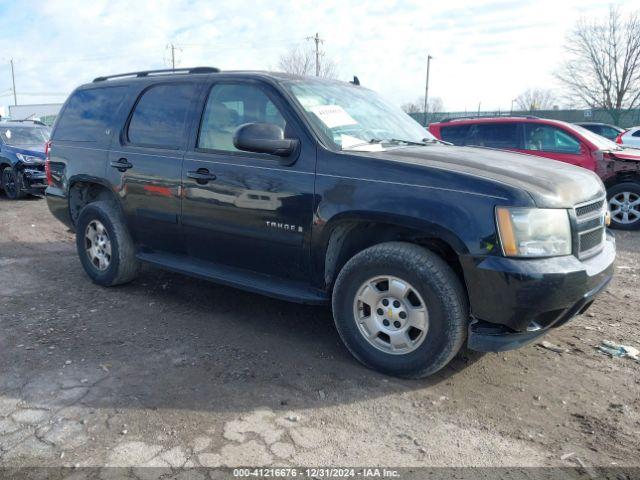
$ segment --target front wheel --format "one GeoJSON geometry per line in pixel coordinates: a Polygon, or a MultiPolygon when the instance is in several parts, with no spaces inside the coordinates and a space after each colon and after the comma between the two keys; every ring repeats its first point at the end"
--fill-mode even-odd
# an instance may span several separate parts
{"type": "Polygon", "coordinates": [[[25,193],[22,187],[18,172],[12,167],[6,167],[2,172],[1,180],[3,188],[7,197],[12,200],[20,199],[24,197],[25,193]]]}
{"type": "Polygon", "coordinates": [[[608,190],[607,195],[609,207],[611,215],[611,227],[623,230],[635,230],[640,228],[640,184],[633,182],[625,182],[615,185],[608,190]]]}
{"type": "Polygon", "coordinates": [[[335,324],[343,341],[352,354],[366,366],[392,375],[416,378],[433,374],[448,364],[460,349],[465,340],[468,322],[468,311],[467,300],[462,284],[451,268],[437,255],[417,245],[399,242],[390,242],[371,247],[354,256],[341,270],[334,287],[332,301],[335,324]]]}

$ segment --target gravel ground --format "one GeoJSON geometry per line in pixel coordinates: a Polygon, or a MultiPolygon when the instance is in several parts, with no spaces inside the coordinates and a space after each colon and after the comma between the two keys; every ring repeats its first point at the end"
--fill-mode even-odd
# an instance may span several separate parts
{"type": "Polygon", "coordinates": [[[562,354],[534,345],[511,352],[480,357],[463,353],[444,372],[424,381],[397,380],[365,369],[352,359],[340,342],[327,309],[290,304],[146,267],[134,284],[108,289],[93,285],[84,274],[76,255],[72,234],[51,216],[41,198],[10,202],[0,196],[0,466],[153,466],[164,467],[236,465],[476,466],[640,466],[640,362],[606,356],[594,348],[604,339],[640,348],[637,281],[640,273],[640,232],[617,234],[619,253],[616,278],[587,313],[544,338],[563,349],[562,354]]]}

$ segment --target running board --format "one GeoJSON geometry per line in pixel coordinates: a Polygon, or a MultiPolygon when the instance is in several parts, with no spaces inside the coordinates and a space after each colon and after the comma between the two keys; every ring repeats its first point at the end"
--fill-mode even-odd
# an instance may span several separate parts
{"type": "Polygon", "coordinates": [[[264,274],[239,269],[180,255],[152,252],[139,252],[136,256],[139,260],[164,269],[194,277],[268,296],[292,302],[307,304],[326,304],[329,299],[325,292],[311,288],[299,282],[278,278],[264,274]]]}

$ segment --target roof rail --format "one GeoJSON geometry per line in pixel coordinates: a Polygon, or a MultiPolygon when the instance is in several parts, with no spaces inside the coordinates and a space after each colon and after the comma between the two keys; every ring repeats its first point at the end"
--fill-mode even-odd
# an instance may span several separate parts
{"type": "Polygon", "coordinates": [[[536,116],[530,115],[524,115],[502,114],[495,114],[493,115],[471,115],[455,117],[448,117],[441,120],[437,123],[444,122],[449,122],[457,120],[462,120],[492,118],[516,118],[537,119],[541,118],[536,116]]]}
{"type": "Polygon", "coordinates": [[[93,81],[95,83],[117,78],[132,77],[139,77],[137,78],[146,77],[151,75],[174,74],[174,73],[191,74],[218,73],[220,69],[213,67],[194,67],[190,68],[164,69],[132,72],[107,76],[96,77],[93,81]]]}

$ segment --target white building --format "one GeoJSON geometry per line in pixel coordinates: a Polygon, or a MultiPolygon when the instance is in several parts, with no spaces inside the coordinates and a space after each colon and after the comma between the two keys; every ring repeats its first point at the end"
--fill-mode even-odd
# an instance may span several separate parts
{"type": "Polygon", "coordinates": [[[8,107],[8,115],[12,120],[23,119],[32,119],[39,120],[48,125],[52,125],[63,104],[32,104],[30,105],[12,105],[8,107]]]}

